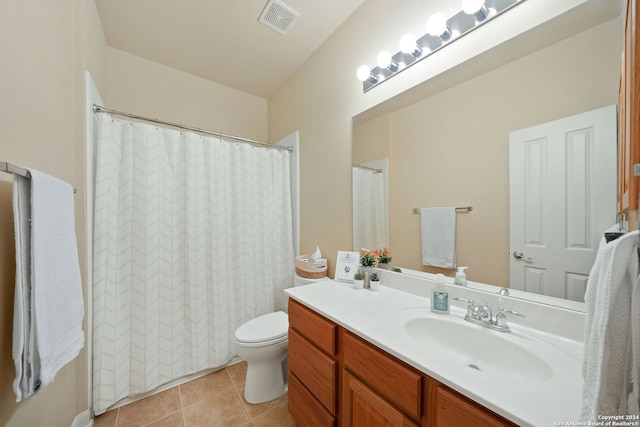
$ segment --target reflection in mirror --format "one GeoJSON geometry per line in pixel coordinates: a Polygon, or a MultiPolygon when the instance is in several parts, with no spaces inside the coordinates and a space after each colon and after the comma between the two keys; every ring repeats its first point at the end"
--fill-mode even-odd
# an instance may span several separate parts
{"type": "Polygon", "coordinates": [[[387,181],[385,172],[388,162],[386,158],[368,166],[360,165],[354,165],[352,169],[353,213],[353,251],[359,251],[363,248],[373,250],[388,247],[388,220],[387,181]]]}
{"type": "MultiPolygon", "coordinates": [[[[473,205],[473,212],[456,217],[456,264],[468,266],[467,275],[469,280],[509,288],[509,133],[521,129],[603,107],[617,104],[622,46],[620,21],[616,11],[592,27],[485,73],[476,75],[471,67],[465,70],[468,80],[392,112],[377,107],[374,114],[364,113],[354,118],[353,141],[353,160],[360,164],[383,158],[389,159],[389,243],[395,266],[426,272],[454,275],[455,271],[423,266],[421,262],[420,219],[412,208],[473,205]]],[[[593,205],[603,202],[593,199],[593,205]]],[[[438,60],[436,55],[428,60],[438,60]]]]}

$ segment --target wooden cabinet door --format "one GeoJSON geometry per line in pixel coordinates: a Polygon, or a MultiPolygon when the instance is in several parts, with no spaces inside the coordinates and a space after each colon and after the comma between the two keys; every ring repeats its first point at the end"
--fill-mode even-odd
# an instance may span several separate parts
{"type": "Polygon", "coordinates": [[[351,427],[419,427],[415,423],[396,408],[365,385],[348,371],[344,371],[343,415],[343,421],[341,425],[351,427]]]}
{"type": "Polygon", "coordinates": [[[513,424],[489,411],[485,408],[473,402],[456,392],[438,383],[434,380],[430,379],[429,383],[429,393],[431,398],[428,410],[429,416],[429,427],[513,427],[513,424]]]}
{"type": "Polygon", "coordinates": [[[619,147],[618,166],[619,172],[618,187],[619,213],[627,213],[631,231],[637,228],[638,204],[640,185],[640,178],[633,176],[634,165],[640,162],[640,44],[638,32],[638,25],[640,25],[640,9],[638,5],[638,0],[626,0],[626,13],[623,17],[625,25],[624,44],[619,101],[619,147]]]}

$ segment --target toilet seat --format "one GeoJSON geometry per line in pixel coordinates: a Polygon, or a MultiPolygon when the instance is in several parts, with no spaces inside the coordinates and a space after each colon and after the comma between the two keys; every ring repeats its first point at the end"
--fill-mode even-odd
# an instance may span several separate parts
{"type": "Polygon", "coordinates": [[[257,317],[247,322],[238,328],[235,333],[235,340],[239,345],[247,347],[256,347],[269,345],[288,340],[288,315],[282,311],[278,311],[257,317]]]}

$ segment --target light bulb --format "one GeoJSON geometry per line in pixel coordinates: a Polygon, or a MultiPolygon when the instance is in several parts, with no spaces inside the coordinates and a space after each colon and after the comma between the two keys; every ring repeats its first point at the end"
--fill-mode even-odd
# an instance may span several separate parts
{"type": "Polygon", "coordinates": [[[406,33],[400,40],[399,47],[402,52],[408,54],[413,54],[417,49],[417,39],[415,35],[411,33],[406,33]]]}
{"type": "Polygon", "coordinates": [[[479,11],[484,6],[485,2],[484,0],[463,0],[462,3],[462,7],[463,11],[467,14],[472,15],[479,11]]]}
{"type": "Polygon", "coordinates": [[[358,79],[364,82],[365,81],[369,80],[371,77],[371,69],[366,65],[361,65],[357,70],[357,75],[358,79]]]}
{"type": "Polygon", "coordinates": [[[464,13],[474,16],[477,22],[483,21],[488,15],[489,11],[485,4],[485,0],[462,0],[462,6],[464,13]]]}
{"type": "Polygon", "coordinates": [[[387,51],[381,51],[377,58],[377,63],[378,67],[382,69],[386,69],[394,73],[398,71],[399,66],[397,62],[393,58],[391,54],[387,51]]]}
{"type": "Polygon", "coordinates": [[[382,68],[386,68],[390,66],[392,62],[392,58],[391,54],[387,51],[381,51],[377,57],[377,63],[378,67],[382,68]]]}
{"type": "Polygon", "coordinates": [[[442,13],[436,13],[430,17],[427,23],[427,33],[433,36],[439,37],[444,40],[449,39],[451,32],[447,25],[447,21],[445,15],[442,13]]]}

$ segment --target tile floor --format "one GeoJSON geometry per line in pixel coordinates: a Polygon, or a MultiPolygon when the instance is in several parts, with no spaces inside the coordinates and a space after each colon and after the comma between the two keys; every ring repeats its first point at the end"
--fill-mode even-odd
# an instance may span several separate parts
{"type": "Polygon", "coordinates": [[[298,426],[289,414],[286,395],[271,401],[256,405],[247,403],[243,398],[246,363],[241,362],[221,370],[105,413],[95,418],[94,427],[130,427],[134,426],[157,427],[199,427],[203,426],[240,427],[293,427],[298,426]]]}

